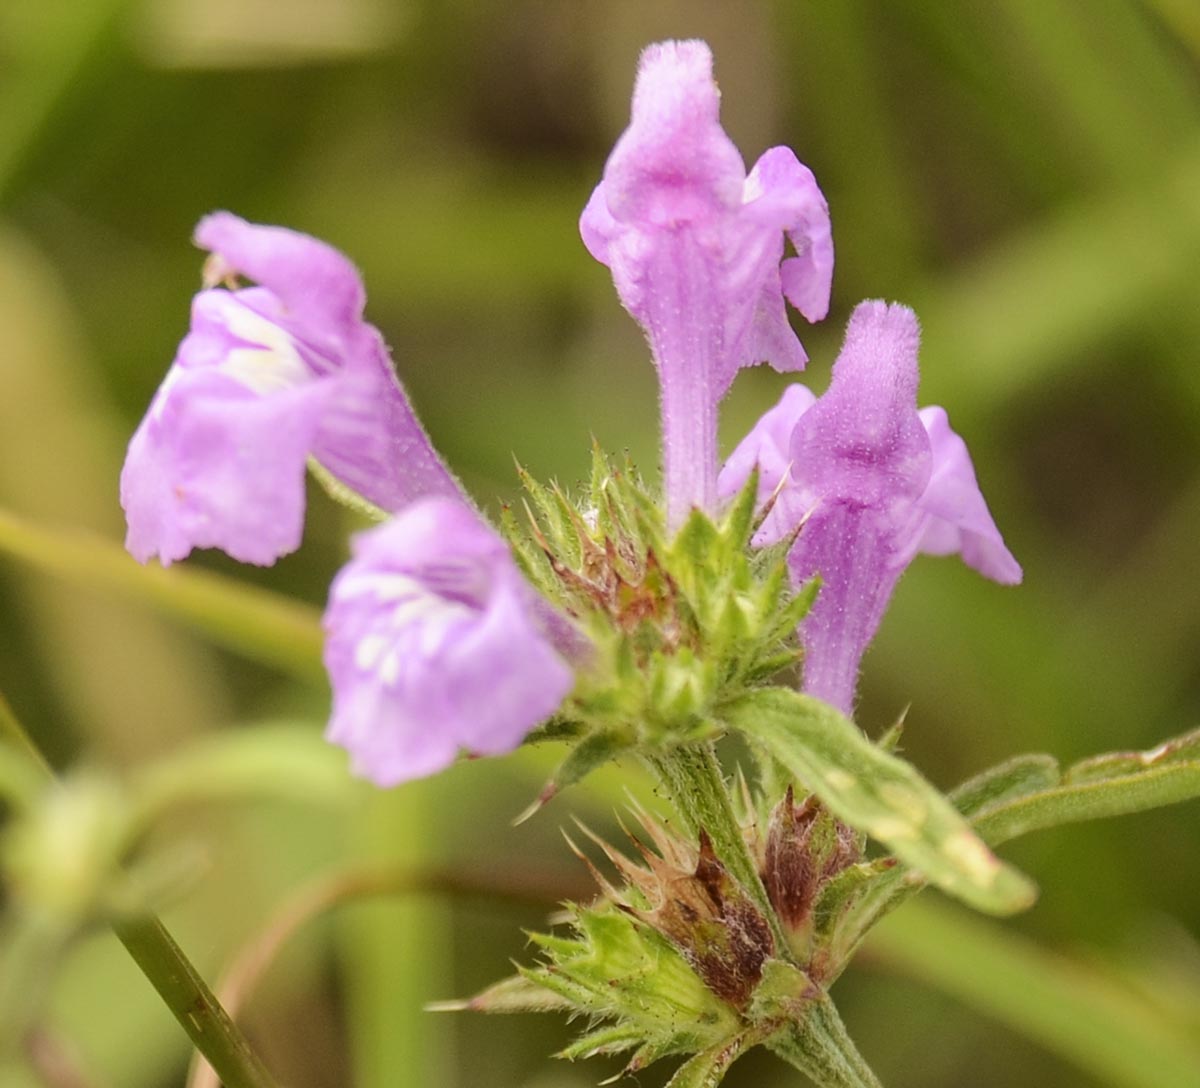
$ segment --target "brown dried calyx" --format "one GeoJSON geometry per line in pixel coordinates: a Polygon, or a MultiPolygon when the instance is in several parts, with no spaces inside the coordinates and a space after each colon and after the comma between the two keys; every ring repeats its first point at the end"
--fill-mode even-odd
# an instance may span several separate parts
{"type": "Polygon", "coordinates": [[[709,835],[701,828],[698,849],[674,837],[644,813],[637,814],[657,853],[630,833],[630,838],[646,864],[637,864],[589,832],[628,884],[628,890],[617,890],[584,858],[598,883],[613,903],[669,940],[712,992],[739,1011],[744,1010],[762,977],[763,963],[777,953],[768,922],[741,886],[715,855],[709,835]]]}
{"type": "Polygon", "coordinates": [[[769,899],[784,927],[793,938],[793,951],[802,952],[812,928],[812,909],[821,890],[833,877],[862,859],[861,841],[855,832],[830,814],[814,796],[797,805],[796,800],[791,786],[772,812],[761,854],[761,874],[769,899]]]}

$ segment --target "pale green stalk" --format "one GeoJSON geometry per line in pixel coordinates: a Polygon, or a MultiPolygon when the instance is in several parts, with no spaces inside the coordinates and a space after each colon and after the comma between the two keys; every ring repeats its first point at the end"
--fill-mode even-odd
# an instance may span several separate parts
{"type": "Polygon", "coordinates": [[[83,530],[49,529],[0,510],[0,550],[42,571],[84,585],[115,592],[127,599],[141,600],[196,627],[217,642],[252,658],[282,669],[305,682],[325,682],[321,658],[322,638],[319,615],[313,608],[259,588],[245,585],[203,570],[138,565],[118,545],[83,530]]]}

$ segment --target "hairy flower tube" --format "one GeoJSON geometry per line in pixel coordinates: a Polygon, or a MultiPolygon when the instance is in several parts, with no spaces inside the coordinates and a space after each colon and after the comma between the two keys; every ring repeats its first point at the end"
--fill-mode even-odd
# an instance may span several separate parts
{"type": "Polygon", "coordinates": [[[164,564],[183,558],[195,547],[217,547],[243,562],[267,565],[299,546],[303,527],[305,469],[311,456],[346,486],[385,511],[397,511],[422,495],[461,495],[457,484],[432,447],[397,380],[380,332],[362,319],[366,293],[351,261],[322,241],[284,228],[250,224],[228,212],[217,212],[198,223],[194,241],[212,254],[206,267],[207,286],[193,301],[191,328],[129,447],[119,489],[128,524],[127,549],[143,563],[156,554],[164,564]],[[225,289],[240,275],[259,286],[225,289]]]}
{"type": "Polygon", "coordinates": [[[325,617],[325,661],[334,689],[333,713],[327,736],[350,751],[355,772],[385,787],[446,768],[459,753],[496,754],[514,749],[534,725],[552,714],[573,686],[573,671],[554,649],[539,610],[540,600],[521,575],[504,541],[472,510],[456,500],[431,498],[419,501],[389,522],[355,537],[352,558],[334,580],[325,617]]]}
{"type": "Polygon", "coordinates": [[[790,386],[779,403],[765,414],[729,458],[718,481],[721,495],[731,496],[741,488],[757,464],[761,500],[776,497],[755,541],[767,545],[796,533],[787,561],[796,585],[818,574],[823,582],[815,604],[799,628],[804,651],[804,690],[851,714],[860,660],[876,631],[898,579],[917,553],[960,554],[968,565],[1001,584],[1019,583],[1022,571],[1003,542],[980,491],[965,443],[951,429],[943,408],[917,409],[919,327],[909,308],[871,300],[854,309],[828,391],[817,399],[803,386],[790,386]]]}
{"type": "Polygon", "coordinates": [[[802,370],[807,358],[787,321],[785,298],[811,322],[826,317],[834,262],[828,207],[811,173],[786,146],[767,150],[747,175],[741,156],[719,123],[719,93],[712,75],[712,54],[704,42],[688,41],[651,45],[642,55],[633,98],[631,123],[615,146],[579,224],[588,252],[610,268],[620,300],[647,335],[660,383],[668,524],[677,529],[693,506],[712,511],[717,499],[717,407],[741,367],[766,361],[780,371],[802,370]],[[796,253],[784,259],[785,234],[796,253]]]}

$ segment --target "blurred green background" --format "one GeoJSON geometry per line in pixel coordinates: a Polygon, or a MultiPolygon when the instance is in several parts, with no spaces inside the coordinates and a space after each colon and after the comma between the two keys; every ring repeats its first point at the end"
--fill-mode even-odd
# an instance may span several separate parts
{"type": "MultiPolygon", "coordinates": [[[[318,234],[354,257],[408,390],[441,451],[489,509],[515,494],[512,454],[538,474],[572,482],[586,469],[590,436],[656,466],[656,386],[639,332],[578,240],[575,221],[625,121],[638,49],[653,39],[704,36],[715,50],[725,124],[749,163],[770,144],[789,143],[815,172],[831,205],[838,258],[830,320],[802,333],[814,386],[823,387],[849,310],[864,296],[907,301],[924,321],[922,403],[942,403],[968,442],[996,520],[1026,571],[1022,588],[1004,591],[952,562],[920,561],[905,579],[866,664],[859,722],[875,733],[909,705],[906,754],[944,788],[1016,751],[1047,750],[1066,760],[1113,748],[1142,748],[1200,723],[1200,11],[1194,0],[1000,0],[966,3],[517,0],[5,0],[0,26],[0,507],[53,527],[84,527],[121,540],[116,481],[125,445],[184,332],[202,257],[188,242],[197,217],[215,207],[318,234]]],[[[1046,833],[1005,849],[1043,888],[1033,912],[1005,923],[976,920],[930,898],[905,910],[834,992],[858,1045],[890,1087],[1183,1084],[1106,1059],[1080,1060],[1112,1015],[1144,1040],[1200,1038],[1200,806],[1046,833]]],[[[569,1066],[544,1057],[569,1037],[559,1021],[424,1014],[424,1002],[470,993],[504,974],[549,910],[455,894],[379,898],[332,912],[285,947],[241,1019],[288,1086],[574,1088],[616,1071],[615,1062],[569,1066]]],[[[615,803],[619,773],[573,791],[528,825],[509,827],[550,764],[526,752],[392,792],[190,807],[155,831],[155,850],[205,859],[166,917],[210,978],[296,888],[359,858],[568,890],[587,886],[557,832],[573,810],[602,825],[615,803]]],[[[328,692],[235,654],[118,592],[56,580],[0,554],[0,688],[56,764],[129,770],[241,723],[284,718],[321,728],[328,692]]],[[[55,963],[47,1021],[74,1051],[90,1085],[141,1088],[183,1083],[187,1042],[111,937],[97,932],[55,963]]],[[[188,561],[320,605],[352,522],[314,490],[304,551],[260,572],[205,554],[188,561]]],[[[775,398],[783,380],[762,369],[742,375],[723,415],[727,449],[775,398]]],[[[799,1078],[767,1055],[753,1055],[728,1078],[730,1087],[792,1085],[799,1078]]],[[[13,1067],[2,1088],[40,1083],[13,1067]]]]}

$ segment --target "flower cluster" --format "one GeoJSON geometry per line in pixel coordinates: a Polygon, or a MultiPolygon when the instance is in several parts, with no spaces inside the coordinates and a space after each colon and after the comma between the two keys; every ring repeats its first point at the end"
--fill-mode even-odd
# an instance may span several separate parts
{"type": "Polygon", "coordinates": [[[335,697],[328,737],[350,750],[355,771],[384,787],[445,768],[458,754],[507,752],[555,709],[573,686],[573,670],[555,648],[556,618],[523,579],[503,541],[479,514],[436,452],[412,411],[379,332],[362,318],[365,294],[358,273],[344,256],[320,241],[283,228],[253,225],[225,212],[201,220],[195,241],[210,251],[205,288],[193,302],[192,327],[130,446],[120,483],[128,523],[127,548],[142,562],[157,554],[165,565],[200,547],[214,546],[245,562],[268,564],[299,546],[303,526],[305,471],[310,458],[341,485],[393,517],[355,540],[353,557],[333,583],[326,617],[326,663],[335,697]],[[243,275],[257,286],[238,287],[243,275]]]}
{"type": "MultiPolygon", "coordinates": [[[[303,528],[305,468],[311,463],[390,519],[355,540],[352,559],[333,582],[325,623],[334,706],[328,737],[350,750],[355,771],[385,786],[446,767],[458,754],[506,752],[559,708],[590,661],[582,631],[526,580],[503,539],[488,525],[439,457],[411,409],[379,332],[363,318],[365,295],[358,273],[343,255],[311,237],[217,213],[200,221],[195,241],[211,253],[189,332],[130,447],[120,486],[132,555],[171,563],[198,547],[217,547],[247,563],[268,564],[299,545],[303,528]]],[[[763,515],[755,545],[787,544],[787,568],[796,587],[820,577],[820,595],[799,629],[806,691],[851,714],[859,662],[903,570],[917,553],[960,553],[968,564],[1001,583],[1019,581],[1020,569],[1003,544],[977,486],[969,455],[940,408],[916,409],[918,328],[910,309],[868,301],[854,310],[830,387],[821,397],[793,384],[720,468],[717,446],[718,406],[740,368],[766,361],[780,371],[800,371],[808,359],[786,316],[789,302],[809,321],[823,320],[829,308],[833,255],[828,207],[810,170],[786,146],[767,150],[749,171],[721,124],[709,47],[696,41],[652,45],[641,57],[629,127],[618,141],[579,221],[588,252],[610,269],[620,300],[646,333],[661,389],[666,528],[677,532],[699,511],[714,519],[755,474],[763,515]]]]}
{"type": "Polygon", "coordinates": [[[805,652],[804,689],[851,714],[860,658],[876,631],[896,582],[916,553],[959,554],[976,570],[1004,584],[1020,581],[1020,568],[1005,547],[978,488],[969,454],[940,408],[916,409],[918,326],[911,309],[867,301],[854,310],[829,390],[820,398],[794,384],[742,441],[718,475],[716,447],[717,406],[740,367],[765,361],[784,371],[803,369],[806,357],[785,317],[785,298],[811,322],[824,318],[828,310],[833,260],[828,209],[811,173],[787,147],[767,150],[747,176],[738,153],[720,126],[711,54],[704,42],[653,45],[642,54],[629,129],[618,140],[580,224],[588,250],[611,269],[619,297],[647,334],[660,378],[666,498],[670,523],[678,526],[693,505],[711,511],[740,490],[757,467],[763,505],[773,502],[756,543],[764,545],[794,536],[788,563],[796,585],[819,575],[823,589],[799,633],[805,652]],[[796,254],[783,260],[785,234],[796,254]]]}

